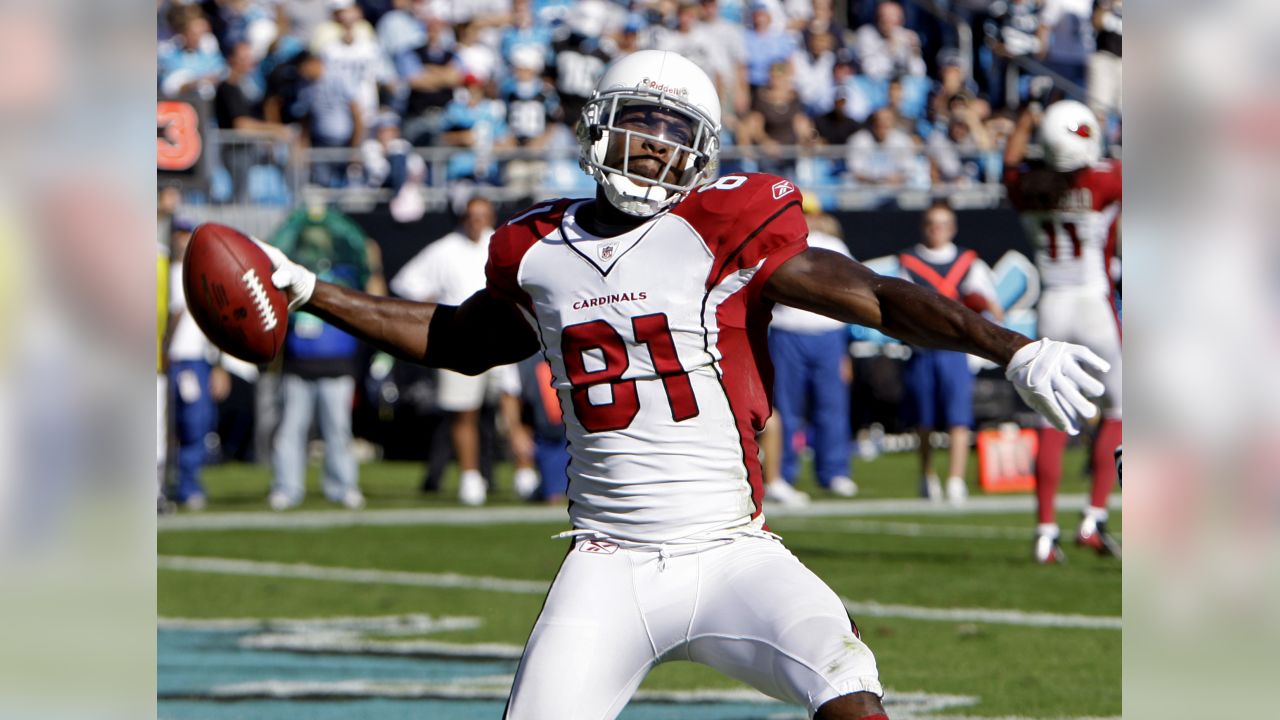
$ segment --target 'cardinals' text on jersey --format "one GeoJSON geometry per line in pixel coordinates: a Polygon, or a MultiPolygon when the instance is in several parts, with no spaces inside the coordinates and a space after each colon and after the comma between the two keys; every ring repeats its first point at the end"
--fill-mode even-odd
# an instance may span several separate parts
{"type": "Polygon", "coordinates": [[[772,374],[766,339],[772,304],[762,297],[763,284],[777,267],[806,248],[807,227],[800,206],[800,194],[789,181],[763,174],[731,174],[694,191],[674,208],[621,235],[603,239],[590,234],[574,220],[585,201],[559,200],[533,207],[498,229],[491,242],[487,276],[488,292],[519,305],[539,335],[562,406],[570,446],[570,513],[574,526],[640,542],[666,542],[745,525],[760,517],[761,479],[755,437],[769,414],[772,374]]]}
{"type": "Polygon", "coordinates": [[[1006,168],[1005,180],[1012,205],[1021,212],[1025,231],[1035,248],[1036,260],[1044,288],[1073,287],[1097,291],[1105,296],[1110,290],[1109,264],[1113,255],[1122,194],[1122,175],[1120,161],[1104,160],[1096,165],[1078,170],[1072,176],[1069,189],[1059,197],[1053,207],[1040,207],[1025,195],[1022,182],[1028,171],[1020,167],[1006,168]]]}

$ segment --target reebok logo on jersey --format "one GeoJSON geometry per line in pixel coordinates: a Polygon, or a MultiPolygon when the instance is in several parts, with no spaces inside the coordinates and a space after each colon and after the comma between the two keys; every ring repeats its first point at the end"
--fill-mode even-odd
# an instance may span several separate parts
{"type": "Polygon", "coordinates": [[[773,198],[777,200],[789,194],[795,190],[794,186],[789,181],[783,180],[773,185],[772,190],[773,198]]]}
{"type": "Polygon", "coordinates": [[[580,552],[596,554],[613,554],[619,548],[615,544],[603,541],[592,540],[588,540],[579,545],[578,550],[580,552]]]}

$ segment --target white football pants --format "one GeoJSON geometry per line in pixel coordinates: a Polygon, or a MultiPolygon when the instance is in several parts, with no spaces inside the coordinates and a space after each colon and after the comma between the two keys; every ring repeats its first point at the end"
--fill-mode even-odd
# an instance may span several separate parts
{"type": "Polygon", "coordinates": [[[1094,290],[1087,291],[1070,287],[1045,289],[1037,305],[1039,334],[1043,337],[1084,345],[1109,363],[1112,369],[1101,378],[1106,391],[1100,401],[1105,417],[1120,419],[1122,406],[1122,367],[1121,334],[1118,318],[1108,297],[1094,290]]]}
{"type": "Polygon", "coordinates": [[[812,716],[822,704],[841,695],[862,691],[883,694],[873,653],[858,637],[839,597],[775,539],[747,535],[727,543],[643,549],[621,547],[602,540],[579,538],[561,566],[519,665],[505,716],[508,720],[608,720],[618,716],[651,668],[668,660],[687,660],[708,665],[777,699],[804,706],[812,716]]]}

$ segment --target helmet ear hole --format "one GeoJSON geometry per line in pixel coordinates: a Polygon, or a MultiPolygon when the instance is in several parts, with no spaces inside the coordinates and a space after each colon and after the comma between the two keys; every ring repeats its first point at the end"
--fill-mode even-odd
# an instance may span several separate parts
{"type": "Polygon", "coordinates": [[[604,130],[602,126],[598,125],[592,125],[589,130],[592,141],[597,142],[603,138],[604,134],[604,130]]]}

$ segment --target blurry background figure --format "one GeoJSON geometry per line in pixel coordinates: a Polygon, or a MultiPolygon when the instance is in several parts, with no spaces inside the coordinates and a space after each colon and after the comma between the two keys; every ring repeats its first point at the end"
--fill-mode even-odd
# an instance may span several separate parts
{"type": "Polygon", "coordinates": [[[1007,73],[1010,58],[1025,57],[1043,60],[1048,52],[1051,27],[1043,21],[1042,14],[1047,3],[1041,0],[1002,0],[991,3],[983,27],[986,45],[993,56],[987,67],[985,87],[990,94],[993,106],[1007,106],[1016,107],[1020,104],[1020,90],[1017,85],[1009,86],[1007,73]]]}
{"type": "MultiPolygon", "coordinates": [[[[803,504],[804,500],[796,497],[793,487],[800,471],[800,457],[796,447],[799,433],[806,433],[812,440],[815,477],[820,486],[840,497],[853,497],[857,492],[857,485],[850,477],[849,385],[852,379],[852,364],[847,351],[848,340],[847,325],[819,315],[783,306],[774,308],[769,337],[770,353],[774,367],[774,408],[781,421],[781,476],[786,484],[771,483],[766,486],[766,498],[787,504],[803,504]]],[[[808,245],[849,256],[849,251],[839,236],[839,225],[811,201],[805,204],[810,229],[808,245]]]]}
{"type": "Polygon", "coordinates": [[[793,82],[794,67],[790,62],[777,62],[769,70],[769,79],[766,85],[757,89],[752,100],[750,113],[741,123],[737,141],[742,146],[756,145],[765,152],[759,166],[760,171],[790,177],[795,174],[795,160],[781,161],[778,157],[780,146],[811,145],[816,140],[812,121],[804,111],[793,82]]]}
{"type": "MultiPolygon", "coordinates": [[[[362,508],[365,501],[358,484],[358,464],[352,448],[352,407],[360,342],[354,337],[307,312],[293,312],[290,319],[283,357],[281,384],[282,409],[273,452],[273,481],[267,504],[274,510],[286,510],[299,504],[304,497],[308,438],[313,419],[317,419],[324,448],[322,487],[326,499],[350,509],[362,508]]],[[[323,280],[380,295],[387,293],[377,246],[363,231],[342,213],[314,200],[292,212],[270,242],[323,280]]]]}
{"type": "Polygon", "coordinates": [[[926,142],[933,183],[938,184],[971,185],[983,182],[990,155],[994,149],[990,136],[980,119],[978,112],[962,94],[952,98],[948,117],[933,130],[926,142]]]}
{"type": "Polygon", "coordinates": [[[170,98],[197,96],[204,101],[214,98],[216,85],[226,71],[226,64],[216,38],[210,31],[210,24],[198,5],[187,4],[174,7],[173,20],[174,36],[160,43],[158,48],[157,63],[160,96],[170,98]]]}
{"type": "Polygon", "coordinates": [[[176,440],[176,473],[174,486],[169,494],[170,499],[183,508],[195,511],[203,510],[206,504],[206,494],[201,482],[201,471],[209,455],[209,437],[216,427],[216,405],[229,391],[229,379],[223,370],[214,367],[219,352],[201,331],[188,310],[182,280],[183,259],[194,225],[184,219],[176,218],[171,223],[172,230],[170,272],[168,285],[169,311],[164,347],[168,360],[169,395],[176,440]]]}
{"type": "Polygon", "coordinates": [[[557,28],[553,37],[551,73],[554,77],[555,88],[561,100],[565,121],[575,125],[584,105],[594,92],[595,84],[615,55],[612,43],[606,43],[604,36],[609,18],[609,4],[601,0],[579,0],[570,8],[566,21],[557,28]]]}
{"type": "Polygon", "coordinates": [[[885,81],[897,75],[925,75],[926,69],[919,38],[915,32],[904,27],[904,12],[901,4],[886,0],[877,6],[875,23],[864,25],[856,30],[854,43],[864,74],[876,80],[885,81]]]}
{"type": "Polygon", "coordinates": [[[1123,33],[1122,12],[1123,0],[1094,0],[1091,21],[1096,38],[1095,50],[1088,59],[1086,88],[1088,92],[1088,103],[1097,115],[1106,121],[1107,139],[1112,140],[1115,133],[1111,131],[1111,121],[1118,120],[1122,102],[1122,41],[1123,33]]]}
{"type": "Polygon", "coordinates": [[[791,35],[785,31],[785,27],[777,27],[771,15],[768,4],[756,1],[751,3],[750,23],[743,37],[746,54],[746,71],[752,98],[769,83],[771,67],[779,63],[789,63],[798,49],[795,41],[791,35]]]}
{"type": "MultiPolygon", "coordinates": [[[[943,498],[943,485],[934,470],[930,436],[933,430],[947,429],[950,443],[948,473],[945,488],[946,500],[962,504],[968,495],[965,479],[973,414],[973,374],[963,353],[913,347],[902,374],[907,398],[903,408],[907,425],[917,429],[921,467],[921,495],[937,502],[943,498]]],[[[991,270],[973,250],[960,248],[953,241],[957,231],[956,216],[947,206],[939,204],[928,209],[923,215],[922,242],[902,253],[899,258],[904,278],[928,287],[979,312],[988,312],[997,323],[1003,320],[991,270]]]]}
{"type": "MultiPolygon", "coordinates": [[[[1042,287],[1039,303],[1039,334],[1085,345],[1109,363],[1111,369],[1102,379],[1105,386],[1100,420],[1092,446],[1092,491],[1076,535],[1076,542],[1101,554],[1119,554],[1120,546],[1107,531],[1108,500],[1115,481],[1114,452],[1122,437],[1122,367],[1120,319],[1113,303],[1111,263],[1118,253],[1122,192],[1122,169],[1119,160],[1103,160],[1102,127],[1093,111],[1080,102],[1063,100],[1044,108],[1042,119],[1036,103],[1024,110],[1005,149],[1005,180],[1012,205],[1021,212],[1025,232],[1033,244],[1042,287]],[[1038,124],[1045,161],[1024,163],[1027,147],[1038,124]]],[[[1055,504],[1068,437],[1063,431],[1041,426],[1036,463],[1038,510],[1034,557],[1040,563],[1062,562],[1055,504]]]]}
{"type": "Polygon", "coordinates": [[[229,49],[227,76],[217,85],[214,103],[214,111],[219,129],[234,131],[231,135],[222,137],[221,160],[231,178],[234,199],[239,202],[247,201],[250,196],[249,174],[252,166],[270,158],[264,145],[246,142],[250,140],[273,140],[292,145],[296,137],[295,126],[265,119],[262,107],[263,89],[257,80],[258,65],[248,42],[237,42],[229,49]]]}
{"type": "MultiPolygon", "coordinates": [[[[506,123],[516,146],[532,150],[543,150],[562,117],[559,100],[554,88],[542,75],[545,65],[545,51],[536,45],[517,45],[511,52],[512,73],[504,82],[500,95],[506,109],[506,123]]],[[[546,160],[536,157],[509,160],[503,171],[504,184],[532,198],[540,187],[547,168],[546,160]]]]}
{"type": "MultiPolygon", "coordinates": [[[[466,204],[458,229],[429,244],[403,266],[389,284],[393,292],[403,298],[419,301],[458,305],[485,286],[485,265],[487,261],[489,241],[494,229],[495,217],[492,202],[481,198],[472,198],[466,204]]],[[[459,501],[467,505],[481,505],[486,502],[490,481],[481,471],[481,409],[488,395],[501,395],[499,383],[510,377],[511,367],[502,366],[473,377],[442,369],[438,371],[438,406],[449,414],[450,439],[460,470],[459,501]]],[[[523,495],[531,494],[537,485],[536,475],[527,463],[517,473],[517,493],[523,495]]],[[[432,492],[438,489],[438,478],[431,472],[434,460],[429,463],[428,477],[424,481],[423,491],[432,492]]],[[[519,395],[519,386],[511,389],[508,381],[506,394],[519,395]]]]}
{"type": "Polygon", "coordinates": [[[371,187],[381,187],[389,189],[394,194],[389,207],[397,222],[410,222],[418,220],[425,214],[425,204],[420,193],[427,173],[426,163],[415,151],[408,141],[401,137],[399,116],[389,111],[380,114],[374,124],[372,136],[361,144],[361,162],[366,183],[371,187]]]}
{"type": "MultiPolygon", "coordinates": [[[[329,71],[323,59],[314,53],[302,57],[298,66],[299,88],[295,111],[303,120],[303,133],[313,148],[358,148],[365,135],[364,117],[359,105],[358,88],[349,80],[329,71]]],[[[322,187],[340,187],[346,183],[349,161],[313,162],[311,181],[322,187]]]]}
{"type": "Polygon", "coordinates": [[[867,126],[851,137],[847,146],[847,162],[853,181],[858,184],[895,186],[916,181],[921,177],[919,161],[916,155],[917,142],[913,136],[897,127],[898,115],[894,108],[887,106],[874,111],[867,126]]]}
{"type": "Polygon", "coordinates": [[[552,383],[550,367],[540,355],[536,354],[518,364],[521,384],[522,399],[529,409],[532,422],[533,451],[539,477],[536,499],[549,504],[561,504],[565,502],[568,484],[567,469],[570,461],[560,401],[552,383]]]}
{"type": "Polygon", "coordinates": [[[506,121],[506,109],[502,102],[493,97],[492,83],[469,74],[464,77],[463,87],[445,108],[442,118],[442,131],[438,141],[442,144],[462,149],[449,157],[447,165],[447,177],[457,191],[466,192],[468,183],[495,185],[500,181],[499,167],[492,156],[495,149],[511,147],[515,144],[506,121]]]}
{"type": "MultiPolygon", "coordinates": [[[[157,371],[156,375],[157,387],[157,453],[156,458],[157,480],[157,510],[162,513],[172,511],[172,506],[165,495],[165,488],[169,421],[168,404],[167,360],[166,356],[165,337],[167,332],[169,311],[169,289],[170,271],[169,242],[157,243],[157,273],[156,278],[157,300],[157,326],[156,349],[157,371]]],[[[169,222],[166,218],[164,225],[168,233],[169,222]]]]}

